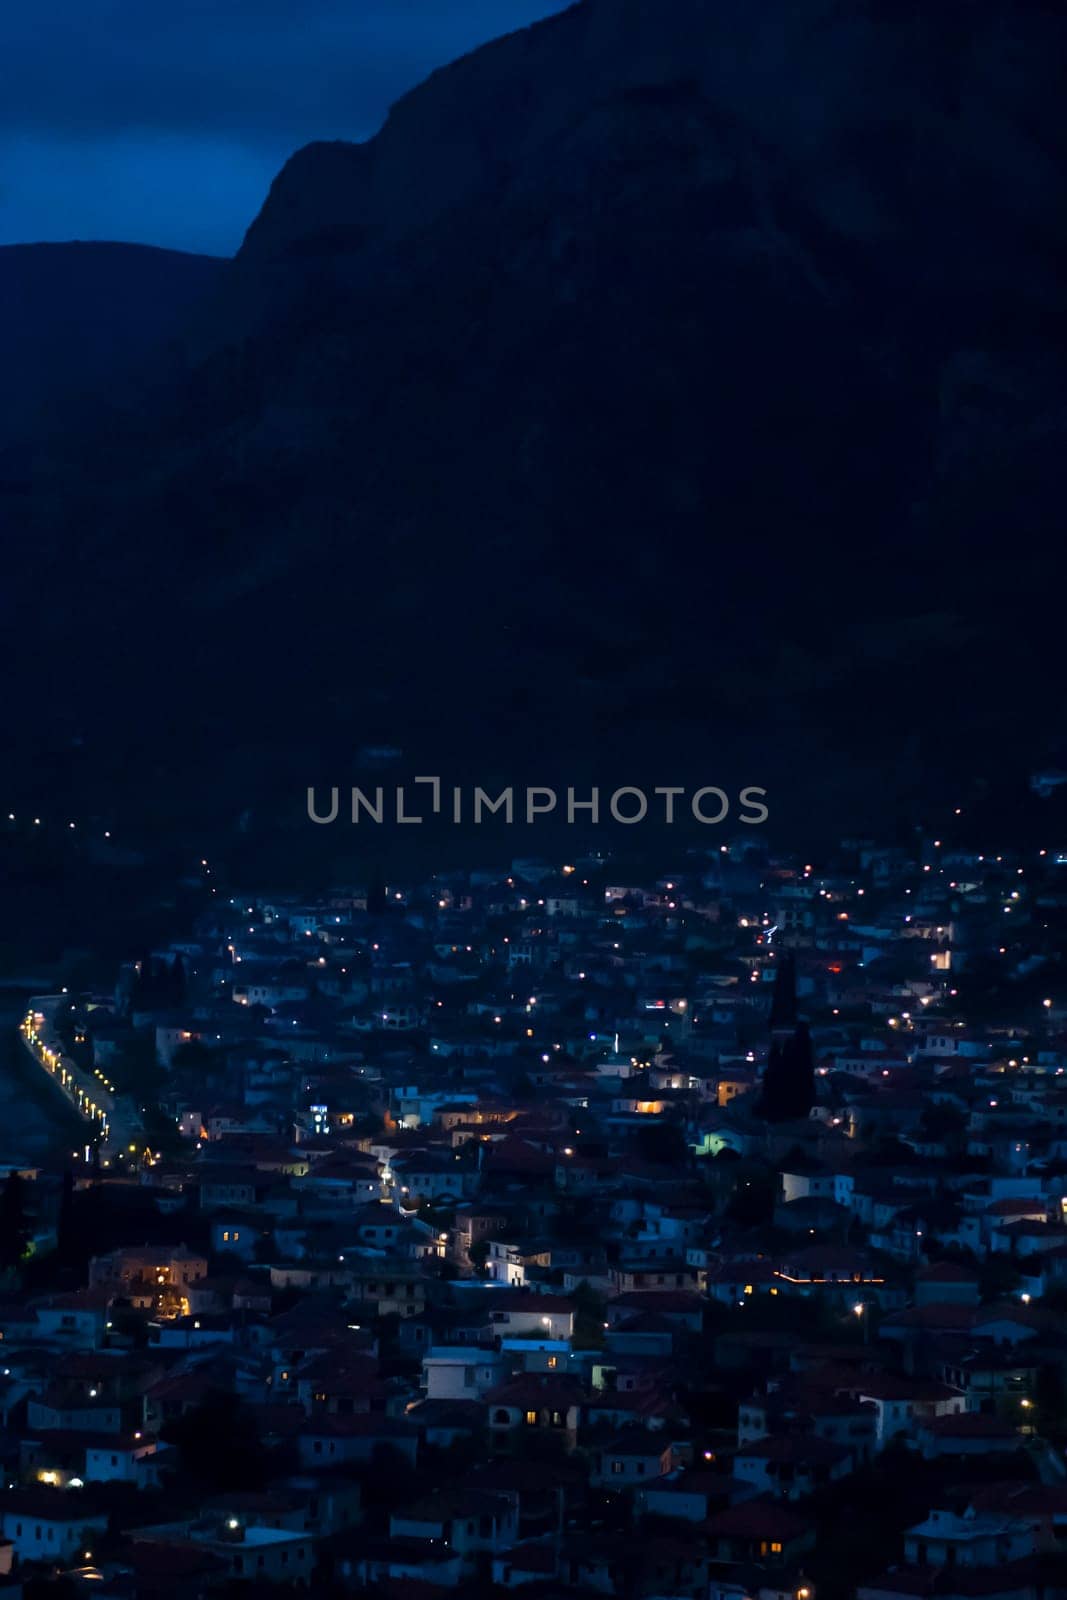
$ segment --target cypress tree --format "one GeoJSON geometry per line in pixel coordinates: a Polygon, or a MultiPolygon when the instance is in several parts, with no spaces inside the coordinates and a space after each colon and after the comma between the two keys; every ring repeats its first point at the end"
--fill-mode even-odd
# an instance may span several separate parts
{"type": "Polygon", "coordinates": [[[170,987],[172,1003],[177,1007],[184,1003],[186,991],[186,976],[184,963],[180,952],[176,954],[170,970],[170,987]]]}
{"type": "Polygon", "coordinates": [[[30,1228],[25,1199],[25,1184],[20,1174],[14,1171],[9,1174],[0,1197],[0,1267],[13,1268],[21,1265],[30,1237],[30,1228]]]}
{"type": "Polygon", "coordinates": [[[375,917],[383,915],[387,907],[387,887],[380,866],[375,871],[368,890],[367,899],[367,912],[375,917]]]}
{"type": "Polygon", "coordinates": [[[807,1023],[797,1020],[795,957],[785,953],[778,967],[770,1015],[771,1047],[762,1082],[759,1113],[768,1122],[779,1122],[808,1116],[815,1101],[814,1050],[807,1023]]]}
{"type": "Polygon", "coordinates": [[[59,1263],[64,1266],[73,1265],[77,1256],[77,1241],[74,1211],[74,1181],[72,1172],[68,1167],[64,1172],[62,1189],[57,1220],[57,1241],[56,1254],[59,1263]]]}

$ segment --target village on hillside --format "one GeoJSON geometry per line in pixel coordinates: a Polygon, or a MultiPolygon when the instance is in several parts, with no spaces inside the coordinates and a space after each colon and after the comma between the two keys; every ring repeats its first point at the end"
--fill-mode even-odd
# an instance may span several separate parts
{"type": "Polygon", "coordinates": [[[348,886],[307,901],[200,866],[201,911],[193,927],[122,965],[109,992],[40,994],[28,1002],[20,1045],[26,1078],[47,1083],[73,1132],[62,1161],[8,1171],[0,1204],[0,1595],[90,1594],[122,1600],[262,1593],[371,1594],[410,1600],[520,1588],[528,1600],[613,1595],[642,1600],[1052,1600],[1067,1594],[1067,855],[1054,849],[978,852],[920,833],[909,846],[848,839],[823,864],[775,854],[751,837],[696,852],[638,879],[605,854],[348,886]]]}

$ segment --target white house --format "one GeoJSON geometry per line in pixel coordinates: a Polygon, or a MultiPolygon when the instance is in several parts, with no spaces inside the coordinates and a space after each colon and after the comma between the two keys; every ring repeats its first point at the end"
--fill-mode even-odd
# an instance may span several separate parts
{"type": "Polygon", "coordinates": [[[136,1432],[130,1436],[122,1436],[103,1444],[89,1445],[86,1449],[85,1472],[86,1481],[101,1482],[126,1482],[143,1486],[146,1472],[139,1464],[154,1456],[157,1450],[157,1441],[152,1434],[136,1432]]]}
{"type": "Polygon", "coordinates": [[[92,1549],[87,1541],[107,1531],[107,1514],[87,1509],[76,1490],[43,1489],[18,1489],[8,1492],[0,1503],[0,1534],[13,1545],[19,1561],[69,1560],[76,1555],[86,1560],[85,1552],[92,1549]]]}
{"type": "Polygon", "coordinates": [[[622,1431],[612,1440],[598,1447],[594,1453],[591,1475],[591,1483],[609,1489],[622,1489],[648,1484],[666,1476],[673,1467],[672,1444],[664,1435],[640,1428],[622,1431]]]}
{"type": "Polygon", "coordinates": [[[1031,1555],[1035,1548],[1035,1535],[1031,1522],[989,1513],[979,1513],[969,1507],[963,1516],[948,1510],[933,1509],[923,1522],[907,1530],[905,1536],[905,1556],[908,1564],[941,1567],[951,1565],[991,1568],[1031,1555]]]}
{"type": "Polygon", "coordinates": [[[423,1384],[427,1399],[469,1400],[479,1398],[507,1376],[508,1370],[502,1355],[472,1346],[434,1347],[423,1357],[423,1384]]]}

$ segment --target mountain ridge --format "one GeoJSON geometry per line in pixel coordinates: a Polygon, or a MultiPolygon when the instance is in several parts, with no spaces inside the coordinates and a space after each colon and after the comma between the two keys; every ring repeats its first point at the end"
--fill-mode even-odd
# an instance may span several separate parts
{"type": "MultiPolygon", "coordinates": [[[[45,456],[29,499],[24,594],[40,581],[39,552],[71,563],[47,626],[87,667],[58,721],[78,736],[143,679],[122,729],[103,740],[169,783],[175,775],[161,727],[175,729],[185,768],[221,774],[200,802],[233,810],[244,771],[291,793],[371,736],[472,761],[481,752],[619,770],[636,750],[661,774],[682,749],[697,768],[710,741],[753,782],[760,749],[812,810],[836,763],[849,822],[865,791],[873,808],[1033,747],[1046,709],[1031,687],[1053,671],[1052,605],[1059,452],[1063,444],[1063,137],[1049,85],[1064,20],[1039,7],[1014,19],[993,2],[903,13],[876,0],[752,8],[592,0],[462,59],[404,98],[371,142],[306,146],[283,168],[237,256],[190,319],[182,357],[118,423],[45,456]],[[120,627],[84,633],[73,597],[88,585],[120,627]],[[1029,611],[1005,661],[998,628],[1014,607],[1029,611]]],[[[48,696],[30,681],[24,693],[57,723],[48,696]]]]}
{"type": "Polygon", "coordinates": [[[221,258],[116,241],[69,240],[0,246],[0,300],[6,309],[0,328],[0,434],[8,447],[14,439],[63,426],[76,406],[80,395],[124,382],[157,345],[180,332],[198,299],[209,290],[223,266],[221,258]]]}

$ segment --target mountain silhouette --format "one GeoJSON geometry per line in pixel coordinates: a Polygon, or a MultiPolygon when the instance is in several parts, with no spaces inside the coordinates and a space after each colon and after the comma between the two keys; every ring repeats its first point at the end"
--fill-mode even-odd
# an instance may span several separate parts
{"type": "Polygon", "coordinates": [[[471,54],[408,94],[366,145],[312,144],[280,172],[236,259],[216,273],[136,389],[20,452],[3,505],[13,531],[4,623],[26,775],[24,728],[56,750],[82,740],[76,781],[133,785],[203,817],[302,799],[304,783],[343,780],[359,743],[396,743],[426,770],[495,771],[521,779],[777,783],[797,813],[859,827],[958,778],[1027,759],[1040,742],[1058,675],[1059,481],[1064,442],[1065,145],[1058,76],[1067,25],[1053,4],[892,0],[589,0],[471,54]]]}
{"type": "Polygon", "coordinates": [[[0,436],[9,451],[12,443],[77,423],[79,412],[101,392],[116,399],[133,372],[182,328],[190,312],[225,265],[215,258],[139,245],[77,241],[0,247],[0,436]]]}

